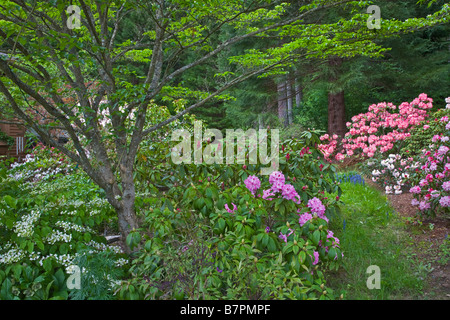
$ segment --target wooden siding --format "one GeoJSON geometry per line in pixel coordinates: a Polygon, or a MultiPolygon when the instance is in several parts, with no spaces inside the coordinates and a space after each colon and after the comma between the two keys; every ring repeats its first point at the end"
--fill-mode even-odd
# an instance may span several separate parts
{"type": "Polygon", "coordinates": [[[0,157],[4,157],[9,158],[13,157],[20,161],[27,155],[25,148],[26,143],[26,139],[24,136],[26,131],[25,127],[19,124],[18,125],[10,124],[0,124],[0,130],[9,136],[15,139],[15,144],[9,147],[4,141],[0,141],[0,157]]]}

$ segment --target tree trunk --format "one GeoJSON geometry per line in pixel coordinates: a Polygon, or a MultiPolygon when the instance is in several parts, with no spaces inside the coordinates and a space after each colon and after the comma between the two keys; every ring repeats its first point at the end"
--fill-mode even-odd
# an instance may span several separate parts
{"type": "Polygon", "coordinates": [[[293,101],[291,83],[289,78],[286,82],[286,86],[287,104],[287,111],[288,125],[291,125],[293,122],[293,118],[292,109],[293,101]]]}
{"type": "Polygon", "coordinates": [[[134,204],[134,196],[132,202],[130,198],[121,202],[121,206],[116,209],[118,216],[118,224],[121,237],[121,241],[123,245],[125,253],[128,254],[132,253],[132,250],[127,246],[126,240],[129,234],[134,230],[138,228],[137,218],[135,213],[134,204]]]}
{"type": "Polygon", "coordinates": [[[298,109],[300,109],[300,107],[303,95],[302,88],[300,84],[296,78],[295,80],[295,93],[296,99],[295,97],[296,107],[298,109]]]}
{"type": "Polygon", "coordinates": [[[345,109],[344,92],[343,91],[336,93],[328,93],[328,134],[336,134],[342,138],[346,134],[345,117],[345,109]]]}
{"type": "Polygon", "coordinates": [[[127,236],[134,230],[138,229],[138,222],[135,211],[135,186],[133,176],[133,167],[128,165],[124,167],[123,163],[120,167],[121,172],[121,176],[122,196],[118,208],[116,208],[118,215],[118,220],[119,230],[122,238],[121,239],[124,245],[125,251],[127,254],[131,253],[131,249],[127,246],[126,241],[127,236]]]}
{"type": "MultiPolygon", "coordinates": [[[[345,109],[344,90],[338,90],[334,92],[330,91],[328,94],[328,134],[336,134],[342,138],[343,138],[346,132],[345,117],[345,109]]],[[[342,63],[342,58],[337,57],[333,57],[329,59],[329,63],[331,70],[331,75],[329,80],[332,87],[334,87],[333,83],[338,79],[339,70],[342,63]]]]}
{"type": "Polygon", "coordinates": [[[264,129],[264,125],[263,121],[262,116],[261,114],[258,114],[258,128],[260,129],[264,129]]]}
{"type": "Polygon", "coordinates": [[[287,104],[286,89],[286,85],[285,81],[283,81],[277,84],[278,104],[278,116],[281,123],[285,128],[288,125],[287,112],[287,104]]]}

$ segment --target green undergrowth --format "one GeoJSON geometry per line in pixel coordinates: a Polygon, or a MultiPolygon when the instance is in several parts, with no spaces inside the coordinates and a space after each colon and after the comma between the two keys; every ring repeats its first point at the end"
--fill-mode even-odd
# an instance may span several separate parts
{"type": "Polygon", "coordinates": [[[381,192],[363,184],[345,182],[340,185],[343,192],[340,199],[343,203],[342,208],[342,213],[339,219],[335,220],[332,228],[340,240],[342,249],[344,253],[343,265],[339,272],[332,273],[328,277],[329,285],[337,291],[344,291],[346,299],[361,300],[365,299],[378,300],[415,299],[421,296],[424,284],[423,280],[426,276],[423,270],[413,259],[411,254],[412,247],[408,245],[408,236],[405,223],[388,203],[386,198],[381,192]],[[368,270],[369,266],[378,266],[380,271],[380,288],[368,289],[367,281],[374,284],[373,271],[368,270]]]}

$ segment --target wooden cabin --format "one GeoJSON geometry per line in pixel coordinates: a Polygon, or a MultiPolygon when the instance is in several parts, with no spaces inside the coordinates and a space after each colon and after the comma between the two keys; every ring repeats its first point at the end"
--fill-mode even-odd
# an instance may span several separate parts
{"type": "Polygon", "coordinates": [[[8,136],[14,138],[14,144],[10,146],[7,142],[0,140],[0,158],[16,158],[19,162],[23,160],[27,153],[25,148],[26,144],[26,140],[25,136],[26,128],[20,122],[10,121],[5,121],[5,123],[0,123],[0,130],[8,136]]]}

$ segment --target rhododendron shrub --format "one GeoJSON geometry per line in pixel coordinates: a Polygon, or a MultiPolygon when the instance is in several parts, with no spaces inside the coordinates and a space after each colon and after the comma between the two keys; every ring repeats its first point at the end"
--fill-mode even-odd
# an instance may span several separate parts
{"type": "MultiPolygon", "coordinates": [[[[413,177],[413,184],[409,191],[415,196],[411,203],[418,208],[420,215],[430,216],[434,216],[439,212],[450,213],[450,121],[447,108],[434,113],[435,119],[431,124],[429,128],[416,130],[411,138],[413,140],[416,136],[423,137],[423,130],[433,130],[429,137],[428,143],[422,142],[424,147],[416,158],[420,163],[413,177]]],[[[414,146],[419,146],[419,143],[414,146]]]]}
{"type": "Polygon", "coordinates": [[[397,107],[393,104],[384,102],[371,105],[368,110],[368,112],[353,116],[346,125],[349,131],[345,134],[344,138],[340,139],[335,135],[331,136],[327,134],[320,137],[322,143],[318,146],[328,160],[335,159],[339,161],[343,160],[347,156],[358,156],[364,158],[371,158],[377,153],[393,152],[398,151],[400,147],[399,141],[403,141],[410,136],[410,130],[427,118],[427,111],[432,108],[433,99],[422,93],[417,98],[410,102],[404,102],[397,107]],[[395,146],[397,150],[393,150],[395,146]]]}
{"type": "MultiPolygon", "coordinates": [[[[325,194],[341,194],[335,179],[337,169],[326,161],[316,146],[321,142],[316,132],[305,132],[300,138],[285,141],[280,145],[279,166],[269,175],[261,175],[260,169],[268,166],[260,164],[240,164],[204,166],[182,164],[166,170],[173,172],[171,179],[181,181],[187,177],[192,179],[181,186],[175,185],[161,198],[143,198],[144,207],[141,213],[147,223],[144,228],[149,232],[143,235],[144,248],[133,267],[134,272],[130,281],[142,297],[173,296],[174,292],[183,292],[185,298],[233,299],[331,299],[337,296],[327,287],[323,271],[338,268],[343,258],[343,253],[338,240],[329,228],[329,223],[339,212],[339,201],[335,198],[329,199],[325,194]],[[199,292],[199,282],[204,290],[199,292]]],[[[127,283],[120,292],[128,293],[127,283]]]]}
{"type": "Polygon", "coordinates": [[[411,157],[404,157],[399,154],[389,154],[386,158],[380,159],[376,156],[366,161],[362,166],[363,171],[369,176],[370,176],[372,181],[378,184],[384,189],[386,194],[401,194],[409,189],[411,182],[410,180],[412,175],[419,166],[419,163],[411,157]]]}
{"type": "Polygon", "coordinates": [[[429,116],[427,120],[420,125],[413,128],[410,132],[411,136],[409,139],[405,140],[405,144],[402,149],[401,153],[411,156],[421,155],[424,148],[428,148],[429,145],[435,143],[439,141],[449,139],[443,135],[450,128],[447,128],[450,117],[450,109],[444,108],[438,110],[429,116]]]}

